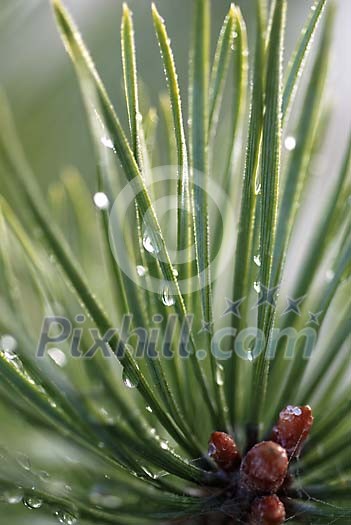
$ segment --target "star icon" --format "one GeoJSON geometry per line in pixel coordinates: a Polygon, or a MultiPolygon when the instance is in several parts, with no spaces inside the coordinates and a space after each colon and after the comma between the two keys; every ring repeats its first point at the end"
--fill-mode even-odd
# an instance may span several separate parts
{"type": "Polygon", "coordinates": [[[222,317],[223,317],[229,314],[232,314],[241,319],[241,315],[239,310],[240,306],[244,301],[246,297],[244,297],[235,301],[233,301],[230,299],[226,297],[227,307],[227,308],[222,315],[222,317]]]}
{"type": "Polygon", "coordinates": [[[257,308],[262,305],[266,304],[271,306],[275,308],[276,306],[276,297],[275,297],[279,289],[279,285],[275,287],[271,288],[269,288],[261,284],[260,287],[260,296],[257,303],[256,302],[255,308],[257,308]]]}
{"type": "Polygon", "coordinates": [[[309,319],[307,323],[306,324],[312,323],[318,326],[320,325],[319,320],[319,318],[323,312],[324,311],[319,311],[318,313],[314,313],[309,311],[309,319]]]}
{"type": "Polygon", "coordinates": [[[202,320],[201,321],[201,328],[198,332],[198,334],[205,333],[212,333],[212,330],[213,322],[202,320]]]}
{"type": "Polygon", "coordinates": [[[282,312],[281,316],[285,315],[291,312],[297,315],[301,316],[300,304],[301,304],[304,299],[305,299],[306,295],[305,295],[295,299],[293,299],[289,297],[287,297],[287,306],[283,312],[282,312]]]}

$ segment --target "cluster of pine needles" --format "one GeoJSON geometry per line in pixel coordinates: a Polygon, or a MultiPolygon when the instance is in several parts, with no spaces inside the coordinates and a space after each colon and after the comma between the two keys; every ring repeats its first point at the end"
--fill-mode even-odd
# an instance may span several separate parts
{"type": "Polygon", "coordinates": [[[23,450],[17,450],[6,440],[0,452],[0,515],[26,516],[31,510],[62,523],[136,524],[171,523],[236,523],[236,499],[228,499],[224,477],[207,453],[209,435],[218,430],[234,436],[241,452],[264,438],[285,405],[311,405],[315,421],[301,456],[290,463],[291,482],[284,497],[290,523],[350,523],[350,402],[347,390],[349,321],[347,312],[351,254],[349,199],[350,141],[341,162],[328,177],[332,180],[324,205],[315,194],[316,220],[310,223],[304,204],[313,187],[315,170],[326,140],[332,113],[324,95],[332,33],[334,8],[325,0],[315,1],[292,56],[284,58],[287,0],[256,1],[255,29],[249,55],[245,21],[238,6],[231,5],[211,53],[210,0],[193,0],[193,28],[189,62],[189,94],[181,93],[170,38],[157,8],[152,5],[151,18],[161,53],[159,74],[165,73],[165,92],[160,95],[158,107],[141,107],[132,14],[127,6],[123,7],[121,36],[125,99],[129,128],[124,131],[101,79],[73,21],[60,0],[53,0],[53,8],[60,34],[75,69],[86,108],[96,160],[97,183],[94,196],[79,171],[68,167],[44,196],[21,149],[5,96],[0,99],[0,293],[0,396],[11,416],[3,425],[23,437],[23,450]],[[174,342],[171,359],[162,355],[156,343],[155,356],[135,357],[135,337],[126,343],[118,331],[109,339],[110,358],[97,351],[90,359],[73,359],[67,342],[46,352],[40,360],[35,355],[43,317],[56,315],[70,319],[83,355],[91,344],[86,330],[96,328],[101,337],[112,327],[120,327],[124,315],[132,314],[131,326],[164,331],[170,314],[177,320],[176,333],[191,313],[195,318],[188,338],[189,358],[181,359],[174,342]],[[110,206],[128,181],[135,190],[134,220],[127,224],[128,261],[136,279],[125,276],[111,250],[109,232],[110,206]],[[150,184],[154,167],[161,163],[178,167],[176,184],[166,188],[180,203],[172,232],[165,230],[152,203],[165,188],[150,184]],[[212,334],[229,325],[233,334],[256,325],[265,336],[265,349],[256,356],[252,346],[245,360],[232,351],[233,338],[225,337],[222,346],[228,358],[219,361],[210,350],[212,334]],[[286,360],[284,337],[279,340],[275,354],[269,358],[274,328],[299,330],[313,328],[318,342],[307,360],[300,340],[290,358],[286,360]],[[212,214],[211,194],[193,182],[201,176],[204,189],[212,178],[226,193],[236,216],[224,209],[212,214]],[[171,244],[189,254],[176,272],[169,251],[171,244]],[[299,229],[309,238],[298,259],[291,247],[299,229]],[[149,290],[147,282],[152,274],[168,284],[158,293],[149,290]],[[179,287],[193,276],[201,275],[201,285],[194,291],[179,287]],[[311,49],[305,89],[297,89],[311,49]],[[217,273],[232,244],[234,248],[224,271],[217,273]],[[285,272],[286,262],[299,260],[294,272],[285,272]],[[275,293],[271,300],[259,302],[268,289],[275,293]],[[113,355],[122,344],[123,352],[113,355]]]}

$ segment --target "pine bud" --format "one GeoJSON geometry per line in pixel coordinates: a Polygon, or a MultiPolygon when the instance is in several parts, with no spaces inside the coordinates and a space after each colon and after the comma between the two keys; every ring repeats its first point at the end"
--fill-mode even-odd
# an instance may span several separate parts
{"type": "Polygon", "coordinates": [[[299,456],[304,443],[308,436],[313,423],[312,411],[310,406],[294,406],[288,405],[285,409],[280,412],[278,423],[273,427],[272,436],[272,440],[279,444],[286,449],[289,458],[295,456],[299,456]]]}
{"type": "Polygon", "coordinates": [[[257,444],[249,450],[247,454],[244,458],[241,465],[241,481],[243,485],[250,490],[271,493],[276,492],[283,483],[287,473],[288,465],[288,458],[285,449],[276,443],[269,441],[264,441],[257,444]]]}
{"type": "Polygon", "coordinates": [[[208,455],[214,459],[214,460],[220,468],[226,471],[231,471],[235,469],[240,463],[240,454],[235,443],[234,439],[229,435],[223,432],[213,432],[210,437],[208,455]]]}
{"type": "Polygon", "coordinates": [[[284,505],[276,495],[270,495],[255,500],[252,505],[251,508],[250,520],[249,521],[250,525],[280,525],[284,523],[286,515],[284,505]]]}

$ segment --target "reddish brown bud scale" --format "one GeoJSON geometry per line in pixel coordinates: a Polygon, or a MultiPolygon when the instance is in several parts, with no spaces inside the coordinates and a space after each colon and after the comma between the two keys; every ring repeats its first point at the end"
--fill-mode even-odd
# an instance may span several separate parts
{"type": "Polygon", "coordinates": [[[235,469],[240,463],[240,454],[235,443],[234,439],[229,435],[223,432],[213,432],[210,437],[208,453],[214,460],[220,468],[226,471],[231,471],[235,469]]]}
{"type": "Polygon", "coordinates": [[[302,448],[308,436],[313,423],[313,417],[311,407],[307,405],[305,406],[294,406],[288,405],[285,409],[280,412],[278,423],[273,427],[272,436],[272,440],[279,444],[286,449],[289,458],[295,456],[299,456],[302,448]]]}
{"type": "Polygon", "coordinates": [[[255,500],[252,505],[251,508],[250,520],[249,521],[250,525],[280,525],[284,523],[286,516],[285,508],[283,504],[280,500],[277,495],[270,495],[255,500]]]}
{"type": "Polygon", "coordinates": [[[288,465],[288,458],[285,449],[276,443],[269,441],[262,441],[250,449],[244,458],[241,465],[241,481],[243,486],[250,490],[255,491],[270,493],[276,492],[283,483],[287,473],[288,465]]]}

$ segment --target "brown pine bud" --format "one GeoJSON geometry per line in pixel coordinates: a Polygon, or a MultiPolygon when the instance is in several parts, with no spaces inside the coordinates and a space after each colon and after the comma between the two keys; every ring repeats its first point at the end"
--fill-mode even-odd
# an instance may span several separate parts
{"type": "Polygon", "coordinates": [[[277,495],[271,495],[256,499],[252,504],[251,509],[250,519],[249,521],[250,525],[280,525],[284,523],[286,515],[285,508],[283,504],[280,500],[277,495]]]}
{"type": "Polygon", "coordinates": [[[214,459],[214,460],[220,468],[226,471],[231,471],[235,469],[240,463],[240,454],[235,443],[234,439],[229,435],[223,432],[213,432],[210,437],[208,452],[208,455],[214,459]]]}
{"type": "Polygon", "coordinates": [[[285,449],[276,443],[269,441],[264,441],[257,444],[249,450],[247,454],[244,458],[241,465],[241,481],[243,485],[250,490],[271,493],[276,492],[283,483],[287,473],[288,465],[288,458],[285,449]]]}
{"type": "Polygon", "coordinates": [[[302,448],[308,436],[313,423],[313,417],[311,407],[307,405],[305,406],[294,406],[288,405],[285,409],[280,412],[278,423],[273,427],[272,436],[272,440],[279,444],[286,449],[289,458],[295,456],[299,456],[302,448]]]}

